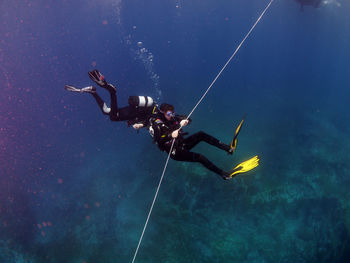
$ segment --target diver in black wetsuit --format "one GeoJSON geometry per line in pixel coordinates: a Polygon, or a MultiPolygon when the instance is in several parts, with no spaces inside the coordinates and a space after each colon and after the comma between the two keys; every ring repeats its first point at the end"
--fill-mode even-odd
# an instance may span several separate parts
{"type": "Polygon", "coordinates": [[[118,108],[116,93],[116,88],[111,84],[107,83],[103,75],[97,70],[94,70],[88,73],[90,78],[101,87],[106,89],[110,93],[111,105],[110,109],[98,94],[95,87],[91,86],[80,89],[70,85],[65,85],[65,89],[69,91],[83,93],[90,93],[95,99],[103,114],[108,115],[111,121],[128,121],[128,126],[132,125],[134,129],[139,129],[148,125],[150,117],[156,113],[157,107],[152,98],[147,96],[129,96],[129,106],[118,108]]]}
{"type": "Polygon", "coordinates": [[[184,138],[185,133],[178,129],[186,125],[192,121],[190,120],[186,120],[186,117],[174,114],[174,106],[165,103],[160,106],[158,114],[150,119],[150,125],[149,129],[152,136],[160,149],[169,153],[173,138],[176,138],[173,149],[171,154],[171,158],[178,161],[199,162],[208,169],[219,175],[224,179],[228,179],[231,178],[231,172],[225,172],[209,161],[206,157],[199,153],[191,152],[191,149],[196,146],[199,142],[203,141],[225,151],[231,155],[233,152],[232,148],[228,145],[202,131],[196,133],[186,138],[184,138]]]}

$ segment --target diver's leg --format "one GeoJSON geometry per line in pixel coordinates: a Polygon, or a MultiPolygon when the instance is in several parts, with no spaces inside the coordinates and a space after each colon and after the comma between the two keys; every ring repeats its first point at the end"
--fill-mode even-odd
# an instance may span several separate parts
{"type": "Polygon", "coordinates": [[[103,114],[108,115],[110,115],[111,108],[109,108],[99,95],[98,95],[97,92],[93,93],[92,94],[92,95],[96,101],[103,114]]]}
{"type": "Polygon", "coordinates": [[[108,90],[110,94],[111,106],[109,116],[110,114],[110,119],[113,121],[127,121],[135,119],[137,116],[137,109],[134,107],[128,106],[120,108],[118,106],[116,92],[116,90],[114,86],[110,84],[107,84],[107,85],[103,87],[108,90]],[[105,88],[107,87],[109,87],[110,88],[105,88]]]}
{"type": "Polygon", "coordinates": [[[186,151],[177,151],[177,149],[175,149],[175,154],[171,154],[171,158],[178,161],[197,162],[201,163],[202,165],[211,171],[219,175],[223,178],[224,178],[228,175],[227,172],[226,172],[219,168],[211,162],[204,156],[198,153],[186,151]]]}
{"type": "Polygon", "coordinates": [[[118,112],[118,108],[116,92],[109,91],[111,92],[108,93],[110,93],[111,105],[110,103],[111,107],[110,118],[112,120],[117,120],[119,119],[118,112]]]}
{"type": "Polygon", "coordinates": [[[226,172],[219,168],[211,162],[203,155],[196,153],[190,152],[194,161],[197,162],[201,163],[204,166],[211,171],[221,176],[226,176],[227,174],[226,172]]]}
{"type": "MultiPolygon", "coordinates": [[[[120,108],[119,110],[118,106],[116,93],[116,89],[112,84],[108,84],[102,87],[106,89],[109,91],[111,103],[109,104],[111,105],[110,118],[113,121],[121,121],[125,120],[125,117],[121,116],[120,108]]],[[[124,113],[125,109],[124,111],[122,113],[124,113]]],[[[124,108],[126,108],[125,106],[124,108]]],[[[125,114],[122,114],[123,115],[125,114]]]]}
{"type": "Polygon", "coordinates": [[[71,92],[84,93],[90,93],[95,99],[103,114],[108,115],[109,115],[110,111],[110,110],[105,103],[97,93],[95,87],[91,86],[86,87],[82,88],[77,88],[71,85],[65,85],[64,89],[71,92]]]}
{"type": "Polygon", "coordinates": [[[204,141],[216,147],[225,151],[229,152],[231,148],[230,145],[225,144],[220,141],[212,136],[202,131],[201,131],[192,135],[185,139],[184,140],[183,142],[185,149],[189,150],[191,149],[199,143],[199,142],[204,141]]]}

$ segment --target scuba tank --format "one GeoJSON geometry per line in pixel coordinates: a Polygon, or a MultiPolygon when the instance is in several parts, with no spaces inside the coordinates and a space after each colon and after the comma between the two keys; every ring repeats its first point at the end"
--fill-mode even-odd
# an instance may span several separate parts
{"type": "Polygon", "coordinates": [[[154,106],[154,102],[152,98],[148,96],[130,96],[128,100],[129,105],[135,107],[152,107],[154,106]]]}
{"type": "Polygon", "coordinates": [[[148,126],[149,118],[154,115],[157,114],[158,110],[158,106],[151,97],[147,96],[129,96],[128,103],[131,107],[131,111],[134,113],[134,117],[132,119],[128,120],[128,124],[129,126],[139,122],[143,122],[146,126],[147,124],[148,126]]]}

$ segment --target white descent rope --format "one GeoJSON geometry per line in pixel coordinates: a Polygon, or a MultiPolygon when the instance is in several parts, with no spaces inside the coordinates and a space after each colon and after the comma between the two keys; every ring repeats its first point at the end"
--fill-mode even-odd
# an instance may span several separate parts
{"type": "Polygon", "coordinates": [[[142,240],[144,235],[144,233],[147,227],[149,219],[153,209],[155,202],[157,198],[160,187],[166,170],[169,160],[174,145],[175,139],[174,140],[173,138],[172,143],[167,159],[161,176],[156,192],[150,209],[144,226],[142,233],[137,246],[132,262],[133,263],[134,263],[142,240]]]}
{"type": "Polygon", "coordinates": [[[244,38],[231,56],[219,72],[210,85],[202,96],[189,114],[187,118],[188,120],[192,114],[198,106],[200,104],[211,88],[215,83],[227,66],[235,56],[245,41],[249,36],[256,26],[260,21],[264,15],[266,11],[267,11],[274,0],[271,0],[259,17],[255,23],[251,28],[247,34],[244,38]]]}
{"type": "MultiPolygon", "coordinates": [[[[249,36],[256,26],[260,21],[273,2],[275,0],[270,0],[269,4],[267,6],[261,14],[255,23],[244,38],[231,56],[219,72],[215,78],[202,96],[194,107],[190,113],[187,118],[188,119],[199,105],[220,76],[227,66],[235,56],[245,41],[249,36]]],[[[155,195],[150,209],[147,218],[141,235],[135,252],[133,258],[132,263],[134,263],[140,246],[146,229],[153,209],[155,203],[160,189],[161,185],[170,157],[175,141],[173,138],[171,147],[161,176],[155,195]]]]}

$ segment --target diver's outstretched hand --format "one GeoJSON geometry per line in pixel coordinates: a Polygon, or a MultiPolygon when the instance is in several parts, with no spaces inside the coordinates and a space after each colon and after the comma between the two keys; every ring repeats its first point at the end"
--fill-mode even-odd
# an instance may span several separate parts
{"type": "Polygon", "coordinates": [[[99,85],[99,86],[104,87],[108,84],[107,83],[104,76],[96,69],[95,70],[88,72],[88,74],[91,79],[92,80],[99,85]]]}
{"type": "Polygon", "coordinates": [[[137,130],[138,130],[143,127],[145,126],[141,123],[136,123],[132,125],[133,128],[137,130]]]}

